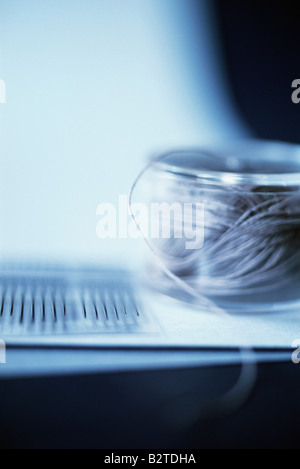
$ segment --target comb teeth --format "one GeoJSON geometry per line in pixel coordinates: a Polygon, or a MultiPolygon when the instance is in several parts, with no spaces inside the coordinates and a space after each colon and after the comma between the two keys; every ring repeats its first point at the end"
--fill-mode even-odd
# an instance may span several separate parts
{"type": "Polygon", "coordinates": [[[71,282],[66,279],[58,278],[15,276],[11,277],[3,275],[0,278],[0,336],[17,335],[28,335],[92,333],[130,333],[147,332],[153,329],[153,320],[144,314],[137,302],[129,283],[121,280],[117,281],[113,278],[93,278],[89,281],[85,276],[81,283],[79,276],[76,282],[71,282]]]}

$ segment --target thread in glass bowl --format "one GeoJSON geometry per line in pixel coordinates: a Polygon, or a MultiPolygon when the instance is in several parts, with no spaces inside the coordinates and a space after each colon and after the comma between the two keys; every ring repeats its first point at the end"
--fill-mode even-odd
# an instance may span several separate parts
{"type": "MultiPolygon", "coordinates": [[[[180,289],[171,276],[179,278],[191,289],[220,309],[233,312],[258,312],[281,311],[300,307],[300,146],[275,142],[253,141],[241,144],[196,150],[182,150],[165,153],[154,160],[150,167],[147,175],[152,203],[182,206],[181,219],[177,220],[178,212],[170,210],[171,220],[167,220],[170,231],[170,237],[151,239],[151,245],[165,267],[161,269],[151,256],[148,267],[148,280],[152,287],[165,294],[191,302],[197,302],[197,295],[190,295],[186,289],[180,289]],[[191,236],[177,236],[176,230],[182,221],[197,238],[193,249],[187,248],[191,236]],[[203,207],[203,216],[199,218],[191,207],[203,207]],[[168,270],[173,276],[165,274],[168,270]]],[[[162,216],[160,222],[165,223],[162,216]]]]}

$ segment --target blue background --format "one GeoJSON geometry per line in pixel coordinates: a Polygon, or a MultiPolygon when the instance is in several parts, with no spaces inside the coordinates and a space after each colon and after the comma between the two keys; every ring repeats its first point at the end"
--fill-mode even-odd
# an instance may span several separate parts
{"type": "Polygon", "coordinates": [[[0,78],[5,80],[7,89],[6,104],[0,104],[0,256],[4,259],[71,261],[118,264],[132,263],[138,242],[133,240],[99,240],[96,235],[96,206],[102,202],[117,203],[119,194],[126,194],[137,173],[149,156],[170,148],[201,145],[212,140],[244,135],[245,129],[232,103],[219,54],[219,48],[211,2],[191,0],[53,0],[44,3],[39,0],[0,0],[0,78]]]}

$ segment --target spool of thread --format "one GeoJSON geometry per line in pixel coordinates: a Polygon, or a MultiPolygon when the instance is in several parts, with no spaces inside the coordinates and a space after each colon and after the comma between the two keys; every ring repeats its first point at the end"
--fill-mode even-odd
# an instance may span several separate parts
{"type": "Polygon", "coordinates": [[[165,153],[154,159],[143,173],[151,183],[151,201],[174,207],[174,203],[183,210],[170,210],[171,219],[159,218],[164,231],[164,223],[168,223],[169,237],[147,240],[156,256],[150,258],[149,281],[152,286],[163,293],[186,300],[200,303],[203,307],[213,305],[228,312],[259,312],[300,308],[300,146],[275,142],[252,141],[241,144],[200,150],[184,150],[165,153]],[[192,232],[195,236],[193,249],[186,248],[192,232]],[[183,223],[182,236],[178,236],[178,228],[183,223]],[[179,279],[183,288],[173,279],[179,279]],[[203,216],[199,216],[199,209],[203,210],[203,216]]]}

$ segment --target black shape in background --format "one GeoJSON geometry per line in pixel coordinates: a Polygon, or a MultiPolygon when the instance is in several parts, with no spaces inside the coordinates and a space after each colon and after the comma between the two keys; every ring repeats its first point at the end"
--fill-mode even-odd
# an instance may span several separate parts
{"type": "Polygon", "coordinates": [[[217,20],[225,66],[234,99],[245,121],[259,138],[281,140],[300,143],[300,104],[294,104],[291,99],[293,90],[291,86],[294,79],[300,79],[300,28],[297,2],[289,0],[226,0],[214,0],[217,20]]]}
{"type": "Polygon", "coordinates": [[[216,395],[221,395],[233,386],[240,372],[240,366],[208,367],[190,369],[98,374],[45,378],[2,380],[0,384],[0,449],[77,449],[131,449],[230,448],[287,448],[299,448],[299,422],[300,402],[298,396],[300,381],[299,367],[291,362],[259,365],[257,381],[251,396],[239,410],[227,416],[206,420],[196,418],[191,424],[181,420],[195,408],[195,402],[208,402],[216,395]]]}

